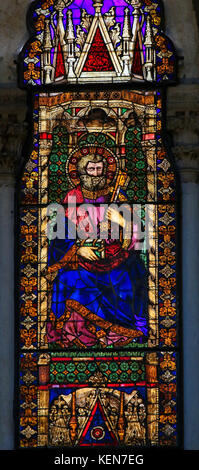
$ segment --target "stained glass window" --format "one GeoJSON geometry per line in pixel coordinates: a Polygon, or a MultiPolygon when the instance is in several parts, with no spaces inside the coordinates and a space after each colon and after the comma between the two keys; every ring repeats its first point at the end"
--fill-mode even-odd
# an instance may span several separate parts
{"type": "Polygon", "coordinates": [[[39,0],[31,5],[29,17],[33,34],[20,55],[20,85],[32,95],[33,134],[31,152],[27,157],[21,181],[18,204],[20,222],[19,317],[19,447],[128,446],[178,446],[177,397],[177,369],[179,345],[177,330],[178,312],[176,250],[176,188],[174,168],[165,143],[163,115],[164,86],[175,82],[176,65],[173,45],[163,32],[161,0],[73,0],[39,0]]]}

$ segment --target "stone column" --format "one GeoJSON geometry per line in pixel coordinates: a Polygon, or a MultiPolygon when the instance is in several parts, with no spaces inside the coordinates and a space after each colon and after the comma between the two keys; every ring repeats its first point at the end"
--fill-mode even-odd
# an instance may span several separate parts
{"type": "MultiPolygon", "coordinates": [[[[5,163],[1,161],[0,176],[0,311],[1,319],[0,326],[0,360],[1,364],[0,371],[0,397],[1,409],[0,432],[0,448],[4,450],[14,448],[14,433],[13,410],[14,388],[14,297],[14,191],[15,183],[13,175],[8,172],[6,173],[5,163]]],[[[7,170],[9,170],[9,159],[6,163],[8,166],[7,170]]]]}
{"type": "Polygon", "coordinates": [[[185,450],[199,450],[199,368],[198,364],[199,360],[199,148],[178,149],[178,165],[181,178],[182,200],[182,289],[183,353],[183,376],[184,398],[184,446],[185,450]]]}
{"type": "Polygon", "coordinates": [[[10,450],[14,448],[15,435],[14,430],[14,399],[15,357],[15,337],[14,333],[15,329],[15,307],[14,302],[15,298],[14,273],[14,209],[15,203],[14,199],[15,191],[15,175],[19,152],[21,149],[20,140],[22,140],[21,126],[12,124],[13,125],[4,124],[0,137],[0,365],[0,447],[1,450],[10,450]]]}

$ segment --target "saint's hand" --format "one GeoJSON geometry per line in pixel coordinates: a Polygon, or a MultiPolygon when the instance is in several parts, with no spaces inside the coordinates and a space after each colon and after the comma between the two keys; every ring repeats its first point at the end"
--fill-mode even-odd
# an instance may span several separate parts
{"type": "Polygon", "coordinates": [[[106,215],[106,219],[112,221],[112,222],[117,224],[123,227],[125,227],[125,220],[121,214],[120,212],[115,209],[110,207],[107,211],[106,215]]]}
{"type": "Polygon", "coordinates": [[[83,246],[78,249],[77,254],[83,257],[88,260],[93,261],[99,260],[95,252],[98,248],[97,247],[93,247],[83,246]]]}

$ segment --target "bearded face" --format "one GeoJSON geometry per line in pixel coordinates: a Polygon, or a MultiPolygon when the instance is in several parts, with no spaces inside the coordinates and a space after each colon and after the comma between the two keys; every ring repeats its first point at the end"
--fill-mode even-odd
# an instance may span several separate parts
{"type": "Polygon", "coordinates": [[[80,160],[78,167],[80,178],[81,183],[84,188],[90,191],[95,191],[103,188],[106,184],[106,161],[103,160],[100,156],[94,155],[88,155],[80,160]]]}

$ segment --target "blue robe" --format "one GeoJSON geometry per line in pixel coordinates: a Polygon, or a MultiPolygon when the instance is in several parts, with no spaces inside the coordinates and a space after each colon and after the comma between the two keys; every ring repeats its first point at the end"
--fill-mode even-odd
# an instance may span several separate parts
{"type": "MultiPolygon", "coordinates": [[[[147,273],[144,264],[141,260],[138,252],[131,250],[128,258],[123,261],[117,266],[109,269],[105,271],[91,270],[86,269],[82,266],[78,266],[78,269],[72,269],[66,266],[60,269],[53,283],[51,309],[55,317],[59,319],[64,314],[66,307],[66,301],[71,300],[86,308],[98,317],[115,325],[130,329],[135,329],[141,331],[145,340],[148,332],[147,319],[148,302],[147,273]]],[[[63,257],[73,246],[76,242],[68,237],[62,240],[58,239],[52,240],[49,246],[49,250],[48,265],[51,266],[60,261],[63,257]]],[[[66,235],[68,232],[68,226],[66,217],[66,235]]]]}

